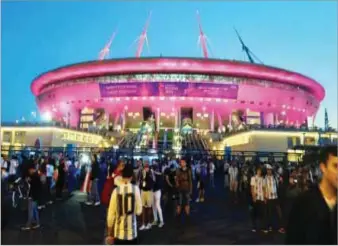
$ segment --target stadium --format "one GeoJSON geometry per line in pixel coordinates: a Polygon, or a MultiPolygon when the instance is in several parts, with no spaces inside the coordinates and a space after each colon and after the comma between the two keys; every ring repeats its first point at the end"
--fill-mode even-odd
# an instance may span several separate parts
{"type": "Polygon", "coordinates": [[[324,95],[324,88],[313,80],[297,73],[266,66],[235,61],[185,58],[162,58],[144,58],[97,61],[73,65],[57,69],[44,74],[34,81],[32,85],[32,90],[37,99],[37,103],[41,112],[51,112],[55,120],[62,121],[65,117],[70,116],[70,126],[75,127],[87,128],[95,122],[95,118],[90,118],[89,114],[105,115],[106,123],[120,124],[124,128],[137,128],[140,122],[154,114],[157,128],[176,128],[181,124],[179,119],[190,118],[197,128],[214,130],[215,125],[221,126],[235,112],[239,110],[243,112],[247,124],[254,124],[275,125],[281,123],[298,126],[305,122],[308,117],[314,116],[324,95]]]}
{"type": "MultiPolygon", "coordinates": [[[[101,51],[99,60],[65,66],[45,73],[39,76],[32,82],[31,87],[41,114],[55,121],[77,129],[104,129],[109,132],[130,130],[128,131],[156,134],[167,130],[179,133],[198,131],[222,133],[228,131],[241,129],[251,125],[270,126],[280,126],[298,128],[307,124],[308,119],[314,119],[325,94],[324,88],[316,81],[299,73],[255,63],[253,59],[254,55],[244,43],[237,32],[238,37],[250,62],[208,58],[208,52],[206,44],[206,37],[199,22],[200,34],[200,40],[204,58],[166,57],[140,57],[146,37],[149,19],[139,39],[139,43],[135,58],[104,59],[106,53],[109,49],[115,33],[105,48],[101,51]]],[[[141,141],[142,136],[138,136],[136,141],[141,141]]]]}

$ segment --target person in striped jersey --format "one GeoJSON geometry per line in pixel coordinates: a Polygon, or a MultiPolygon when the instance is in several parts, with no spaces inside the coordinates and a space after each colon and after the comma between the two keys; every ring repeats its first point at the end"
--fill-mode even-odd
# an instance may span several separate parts
{"type": "Polygon", "coordinates": [[[279,227],[278,231],[281,233],[285,233],[284,229],[281,225],[282,219],[282,213],[280,205],[278,199],[278,183],[277,179],[273,174],[273,169],[271,165],[267,164],[266,167],[267,173],[264,179],[264,184],[265,190],[264,188],[266,202],[267,212],[267,218],[266,216],[267,221],[267,225],[269,229],[269,231],[272,231],[272,224],[274,215],[274,211],[276,211],[278,216],[278,222],[277,227],[279,227]]]}
{"type": "Polygon", "coordinates": [[[267,233],[265,220],[266,216],[266,202],[264,194],[264,179],[262,175],[262,171],[261,167],[257,167],[256,171],[256,175],[251,178],[251,191],[253,203],[253,212],[254,214],[252,224],[253,222],[253,225],[252,232],[256,232],[257,228],[257,221],[258,219],[262,232],[267,233]]]}
{"type": "Polygon", "coordinates": [[[137,230],[137,216],[141,215],[142,211],[142,204],[140,192],[139,188],[131,183],[133,176],[133,169],[130,165],[126,165],[122,172],[122,181],[120,185],[113,192],[111,198],[107,215],[107,231],[106,244],[129,245],[134,245],[138,243],[137,230]]]}
{"type": "Polygon", "coordinates": [[[229,168],[228,173],[229,173],[230,185],[230,199],[235,203],[237,203],[237,196],[238,182],[239,170],[236,164],[236,162],[232,162],[232,164],[229,168]]]}

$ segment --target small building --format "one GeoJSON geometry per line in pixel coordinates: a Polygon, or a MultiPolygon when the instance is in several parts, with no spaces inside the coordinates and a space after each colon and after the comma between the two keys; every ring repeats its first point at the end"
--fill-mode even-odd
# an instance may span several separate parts
{"type": "MultiPolygon", "coordinates": [[[[221,141],[210,141],[213,149],[216,149],[220,151],[224,150],[226,147],[230,147],[232,152],[255,152],[278,153],[288,153],[288,160],[291,161],[298,162],[304,151],[293,148],[300,145],[305,146],[319,146],[331,144],[337,145],[337,132],[302,131],[297,129],[289,130],[285,129],[281,130],[273,129],[261,129],[259,130],[250,130],[243,132],[233,134],[226,137],[221,141]]],[[[276,157],[275,159],[277,162],[280,158],[276,157]]]]}
{"type": "Polygon", "coordinates": [[[7,155],[10,148],[13,148],[18,150],[27,147],[27,148],[58,147],[74,146],[75,147],[101,147],[104,141],[103,137],[101,135],[75,130],[53,126],[18,126],[14,125],[12,126],[5,126],[1,127],[1,154],[7,155]]]}

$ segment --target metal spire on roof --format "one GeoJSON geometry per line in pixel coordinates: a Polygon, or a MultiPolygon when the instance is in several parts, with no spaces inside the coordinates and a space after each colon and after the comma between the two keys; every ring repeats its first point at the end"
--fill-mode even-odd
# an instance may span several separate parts
{"type": "Polygon", "coordinates": [[[137,39],[136,42],[138,39],[138,45],[136,53],[136,57],[140,57],[142,53],[144,44],[145,41],[149,50],[149,45],[147,36],[147,32],[150,21],[151,15],[152,15],[152,11],[150,11],[147,21],[141,34],[137,39]]]}
{"type": "Polygon", "coordinates": [[[196,12],[199,29],[199,32],[198,43],[202,44],[201,45],[201,49],[202,47],[203,54],[205,58],[208,58],[208,55],[207,40],[208,42],[207,37],[204,33],[202,29],[202,27],[200,17],[198,9],[196,12]]]}
{"type": "Polygon", "coordinates": [[[98,60],[103,60],[108,57],[108,56],[110,52],[110,48],[112,43],[115,38],[117,32],[117,28],[116,31],[114,31],[111,37],[107,43],[104,47],[99,53],[99,54],[98,60]]]}
{"type": "Polygon", "coordinates": [[[255,61],[256,59],[259,63],[263,64],[263,62],[250,50],[248,46],[246,46],[244,42],[236,29],[235,27],[234,29],[239,40],[242,46],[242,50],[246,53],[247,56],[249,61],[252,63],[256,63],[255,61]]]}

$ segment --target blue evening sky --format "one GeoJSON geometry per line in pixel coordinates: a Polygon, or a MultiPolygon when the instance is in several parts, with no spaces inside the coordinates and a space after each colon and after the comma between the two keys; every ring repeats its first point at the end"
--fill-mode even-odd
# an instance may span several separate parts
{"type": "Polygon", "coordinates": [[[116,27],[119,26],[119,31],[112,46],[110,57],[133,57],[137,46],[131,44],[141,32],[150,9],[153,13],[148,33],[150,50],[144,49],[143,56],[184,56],[201,57],[201,51],[197,46],[198,30],[196,18],[196,9],[200,11],[204,31],[211,41],[212,54],[214,58],[244,59],[244,55],[233,30],[233,25],[238,29],[246,43],[265,64],[288,69],[302,73],[319,81],[326,89],[326,96],[317,115],[316,123],[320,126],[324,126],[324,109],[328,108],[329,118],[332,126],[337,127],[337,2],[333,1],[262,1],[206,2],[152,1],[148,2],[136,1],[119,2],[115,1],[93,2],[86,1],[34,2],[4,1],[2,5],[1,14],[2,23],[1,72],[2,89],[1,93],[2,113],[1,121],[14,121],[23,117],[29,120],[31,112],[37,109],[34,98],[30,90],[30,83],[40,73],[68,64],[97,59],[98,53],[103,47],[116,27]]]}

